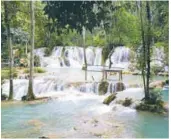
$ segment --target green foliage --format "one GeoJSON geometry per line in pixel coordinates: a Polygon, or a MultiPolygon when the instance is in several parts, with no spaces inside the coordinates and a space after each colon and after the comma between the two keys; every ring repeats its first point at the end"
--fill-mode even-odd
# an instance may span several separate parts
{"type": "Polygon", "coordinates": [[[91,33],[95,26],[100,26],[101,21],[105,19],[105,13],[106,15],[109,9],[104,10],[103,7],[111,4],[111,2],[99,1],[79,1],[75,2],[67,1],[47,1],[44,10],[46,15],[47,14],[49,18],[53,20],[53,23],[51,24],[52,30],[57,29],[58,33],[61,33],[61,28],[70,29],[76,29],[81,35],[82,31],[82,27],[84,26],[87,30],[89,30],[91,33]],[[94,6],[96,6],[96,12],[94,7],[94,6]]]}
{"type": "Polygon", "coordinates": [[[45,50],[45,56],[49,56],[50,55],[52,51],[51,52],[51,48],[47,47],[45,50]]]}
{"type": "MultiPolygon", "coordinates": [[[[34,67],[34,72],[37,73],[45,73],[46,72],[43,68],[39,67],[34,67]]],[[[24,72],[25,73],[29,73],[29,69],[25,69],[24,72]]]]}
{"type": "Polygon", "coordinates": [[[36,55],[34,55],[34,66],[39,67],[40,65],[40,57],[36,55]]]}
{"type": "MultiPolygon", "coordinates": [[[[4,68],[2,69],[1,70],[1,81],[3,81],[5,79],[9,79],[9,72],[10,74],[9,68],[4,68]]],[[[13,70],[13,76],[15,79],[18,75],[18,73],[16,69],[14,67],[13,70]]]]}
{"type": "Polygon", "coordinates": [[[150,97],[149,99],[142,102],[138,105],[137,104],[136,109],[146,111],[161,113],[164,112],[164,103],[162,99],[161,93],[161,89],[160,89],[152,88],[154,89],[150,89],[150,97]]]}

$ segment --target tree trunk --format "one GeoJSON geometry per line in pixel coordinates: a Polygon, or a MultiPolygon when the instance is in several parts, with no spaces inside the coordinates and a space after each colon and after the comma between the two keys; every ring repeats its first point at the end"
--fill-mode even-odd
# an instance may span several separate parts
{"type": "Polygon", "coordinates": [[[27,51],[28,46],[28,42],[26,42],[26,48],[25,53],[27,57],[27,55],[28,49],[27,51]]]}
{"type": "Polygon", "coordinates": [[[147,54],[147,76],[146,74],[147,81],[147,85],[146,83],[147,87],[147,93],[146,91],[147,95],[147,100],[149,97],[149,88],[150,74],[150,60],[151,62],[150,58],[150,54],[151,40],[152,42],[151,35],[151,21],[150,8],[149,1],[146,1],[146,6],[147,18],[148,22],[147,37],[147,52],[146,50],[147,54]]]}
{"type": "Polygon", "coordinates": [[[84,53],[84,57],[85,71],[85,79],[87,82],[87,62],[86,55],[86,51],[85,38],[85,30],[84,26],[82,31],[83,35],[83,43],[84,53]]]}
{"type": "Polygon", "coordinates": [[[34,50],[34,32],[35,28],[34,23],[35,23],[34,18],[34,2],[32,1],[30,1],[30,6],[31,10],[30,8],[31,18],[31,43],[30,58],[30,70],[29,79],[28,92],[26,98],[26,100],[34,100],[35,98],[33,91],[33,76],[34,60],[34,52],[33,54],[34,50]]]}
{"type": "Polygon", "coordinates": [[[10,83],[9,92],[9,96],[8,100],[12,100],[13,98],[13,55],[12,42],[10,28],[10,21],[9,12],[10,14],[9,10],[10,10],[8,7],[9,2],[8,1],[4,1],[5,17],[5,21],[7,33],[7,42],[9,49],[9,63],[10,61],[9,65],[10,83]]]}
{"type": "Polygon", "coordinates": [[[146,69],[146,46],[145,42],[144,27],[143,22],[142,7],[142,3],[140,0],[140,12],[139,10],[141,25],[141,33],[142,41],[143,53],[143,57],[142,62],[143,60],[142,64],[141,69],[142,67],[141,73],[142,71],[143,84],[144,86],[145,98],[148,98],[149,96],[147,92],[146,80],[145,76],[146,78],[146,71],[145,73],[146,69]]]}

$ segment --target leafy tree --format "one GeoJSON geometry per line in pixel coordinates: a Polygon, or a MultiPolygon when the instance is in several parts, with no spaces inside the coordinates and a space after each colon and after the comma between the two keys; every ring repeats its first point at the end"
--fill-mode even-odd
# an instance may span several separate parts
{"type": "MultiPolygon", "coordinates": [[[[52,19],[53,23],[48,25],[51,25],[51,30],[57,30],[58,33],[60,33],[63,31],[60,29],[65,29],[70,30],[68,29],[74,30],[74,29],[81,34],[83,33],[83,30],[89,30],[91,33],[96,26],[100,26],[101,22],[105,19],[105,15],[108,13],[108,9],[104,9],[103,7],[108,5],[112,2],[96,1],[71,1],[73,2],[67,1],[48,1],[47,0],[46,5],[44,9],[46,15],[47,14],[49,19],[52,19]]],[[[87,69],[87,64],[86,60],[85,47],[86,46],[84,41],[83,40],[84,53],[85,69],[86,69],[87,69]]],[[[86,79],[86,75],[85,75],[85,80],[86,79]]],[[[86,74],[86,70],[85,71],[85,73],[86,74]]]]}
{"type": "Polygon", "coordinates": [[[34,100],[35,98],[33,91],[33,76],[34,60],[34,51],[33,53],[34,49],[34,39],[35,23],[34,6],[34,2],[32,1],[30,1],[30,7],[31,23],[31,44],[30,59],[30,64],[29,79],[28,92],[26,98],[26,100],[34,100]]]}
{"type": "Polygon", "coordinates": [[[13,51],[12,44],[11,29],[10,31],[11,24],[10,19],[12,19],[14,15],[16,10],[15,5],[16,7],[16,3],[14,2],[12,2],[4,1],[4,11],[5,25],[7,32],[7,43],[9,50],[9,64],[10,74],[9,72],[10,80],[9,78],[10,82],[9,97],[8,99],[11,100],[13,99],[13,69],[12,71],[13,67],[13,51]]]}

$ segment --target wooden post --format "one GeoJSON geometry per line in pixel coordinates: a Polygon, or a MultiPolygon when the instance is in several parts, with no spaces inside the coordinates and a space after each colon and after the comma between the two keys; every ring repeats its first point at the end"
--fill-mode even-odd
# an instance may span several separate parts
{"type": "Polygon", "coordinates": [[[123,70],[119,71],[119,81],[122,81],[122,71],[123,70]]]}
{"type": "Polygon", "coordinates": [[[105,76],[105,80],[107,80],[107,71],[104,70],[105,76]]]}

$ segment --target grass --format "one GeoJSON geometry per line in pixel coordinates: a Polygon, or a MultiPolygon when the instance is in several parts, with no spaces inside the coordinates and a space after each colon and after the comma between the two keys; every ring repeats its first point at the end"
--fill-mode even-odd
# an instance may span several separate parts
{"type": "MultiPolygon", "coordinates": [[[[34,67],[34,72],[37,73],[45,73],[46,72],[43,68],[39,67],[34,67]]],[[[29,73],[29,69],[25,69],[24,72],[25,73],[29,73]]]]}
{"type": "MultiPolygon", "coordinates": [[[[9,75],[10,73],[9,68],[5,68],[1,69],[1,80],[8,79],[9,79],[9,75]]],[[[16,69],[14,67],[13,70],[13,76],[15,79],[18,75],[18,73],[16,69]]]]}

